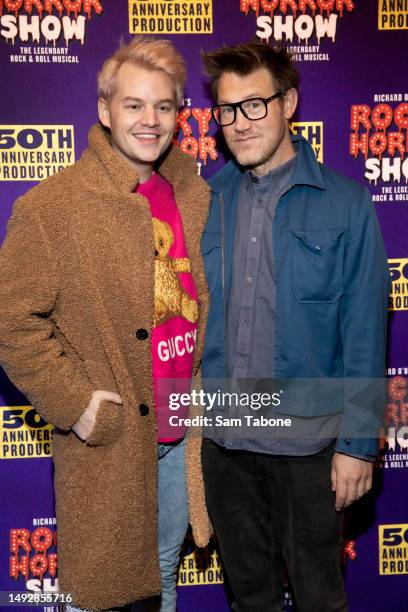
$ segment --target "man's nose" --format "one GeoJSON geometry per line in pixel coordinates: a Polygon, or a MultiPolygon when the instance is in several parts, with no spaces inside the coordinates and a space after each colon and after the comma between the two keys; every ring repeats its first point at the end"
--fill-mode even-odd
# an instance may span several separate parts
{"type": "Polygon", "coordinates": [[[234,124],[234,128],[238,131],[243,131],[247,129],[251,126],[251,121],[245,117],[245,116],[242,111],[239,107],[237,107],[236,112],[236,116],[234,124]]]}
{"type": "Polygon", "coordinates": [[[141,123],[145,125],[152,126],[158,125],[159,121],[157,110],[152,106],[146,105],[143,110],[143,113],[141,119],[141,123]]]}

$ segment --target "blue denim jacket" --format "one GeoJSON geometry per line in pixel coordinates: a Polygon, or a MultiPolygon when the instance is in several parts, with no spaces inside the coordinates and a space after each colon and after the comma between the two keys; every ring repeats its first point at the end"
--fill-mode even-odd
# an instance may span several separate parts
{"type": "MultiPolygon", "coordinates": [[[[362,185],[318,163],[309,144],[302,137],[291,137],[298,152],[292,187],[280,197],[276,210],[273,228],[274,262],[277,290],[275,359],[272,367],[275,377],[281,379],[336,379],[333,385],[319,385],[319,393],[313,388],[309,395],[305,386],[300,397],[285,405],[285,414],[309,417],[343,412],[342,424],[336,447],[338,452],[365,457],[375,457],[378,447],[377,438],[367,438],[367,431],[373,431],[381,418],[382,401],[373,402],[372,409],[358,408],[339,382],[354,378],[356,392],[365,390],[367,379],[385,379],[385,363],[387,300],[390,284],[385,248],[370,194],[362,185]]],[[[211,299],[202,365],[203,380],[226,378],[225,323],[231,286],[233,253],[237,204],[242,171],[235,162],[230,162],[211,179],[212,197],[208,221],[202,238],[202,250],[211,299]]]]}

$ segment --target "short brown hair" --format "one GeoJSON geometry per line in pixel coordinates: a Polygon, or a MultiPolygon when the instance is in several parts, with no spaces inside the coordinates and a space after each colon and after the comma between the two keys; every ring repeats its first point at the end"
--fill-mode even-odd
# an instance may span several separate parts
{"type": "Polygon", "coordinates": [[[135,37],[130,43],[126,45],[122,43],[118,50],[104,62],[103,66],[97,77],[98,85],[98,96],[108,101],[115,92],[117,74],[121,65],[127,62],[152,70],[161,70],[171,78],[175,86],[177,102],[181,106],[183,99],[183,95],[186,78],[186,65],[182,56],[175,48],[170,41],[162,39],[156,39],[152,37],[143,36],[141,37],[135,37]]]}
{"type": "Polygon", "coordinates": [[[214,99],[217,99],[219,77],[225,72],[231,72],[245,77],[260,68],[266,68],[269,72],[273,81],[281,92],[285,94],[291,88],[299,89],[299,74],[297,69],[291,61],[291,56],[285,48],[274,49],[265,43],[254,42],[231,46],[223,45],[220,49],[203,54],[204,70],[211,79],[210,84],[214,99]]]}

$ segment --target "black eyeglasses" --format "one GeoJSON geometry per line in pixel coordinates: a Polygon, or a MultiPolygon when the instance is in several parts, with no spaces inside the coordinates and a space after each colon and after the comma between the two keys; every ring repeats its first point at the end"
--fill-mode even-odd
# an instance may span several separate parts
{"type": "Polygon", "coordinates": [[[233,124],[236,119],[237,108],[239,108],[243,115],[248,119],[254,121],[262,119],[267,115],[268,109],[268,103],[281,96],[284,93],[280,91],[267,98],[252,98],[238,102],[233,103],[216,105],[211,110],[213,116],[215,120],[219,125],[224,127],[233,124]]]}

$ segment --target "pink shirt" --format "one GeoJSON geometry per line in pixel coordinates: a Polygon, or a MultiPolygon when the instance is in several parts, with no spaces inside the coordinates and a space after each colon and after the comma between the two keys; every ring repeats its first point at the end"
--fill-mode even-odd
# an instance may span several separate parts
{"type": "Polygon", "coordinates": [[[175,199],[172,186],[156,172],[147,182],[138,185],[137,192],[146,197],[150,203],[155,241],[155,313],[152,334],[152,360],[156,415],[158,424],[158,442],[173,441],[184,437],[186,427],[170,425],[169,417],[185,417],[189,407],[181,407],[176,410],[169,410],[169,397],[171,393],[184,393],[190,391],[195,346],[198,327],[198,298],[185,242],[182,221],[175,199]]]}

